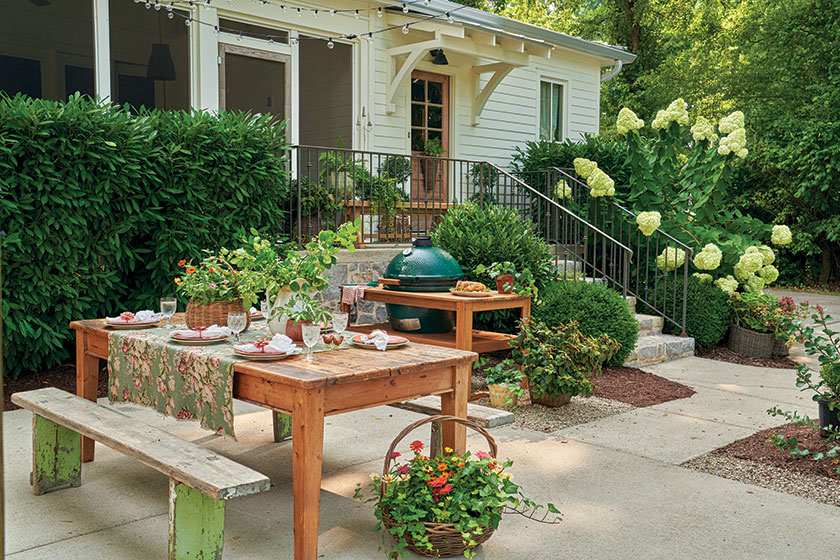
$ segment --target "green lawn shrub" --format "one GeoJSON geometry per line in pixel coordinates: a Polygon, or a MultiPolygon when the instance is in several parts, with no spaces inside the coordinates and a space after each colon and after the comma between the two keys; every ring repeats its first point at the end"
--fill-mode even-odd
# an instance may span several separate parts
{"type": "Polygon", "coordinates": [[[636,345],[638,334],[638,323],[623,297],[616,291],[602,285],[583,281],[554,281],[544,287],[532,309],[532,317],[550,327],[556,327],[576,320],[581,332],[587,336],[597,337],[604,334],[620,344],[620,348],[605,365],[622,365],[636,345]]]}
{"type": "Polygon", "coordinates": [[[283,129],[267,117],[227,111],[219,114],[152,111],[135,116],[128,110],[76,96],[65,102],[5,96],[0,97],[0,240],[2,244],[2,280],[5,370],[14,378],[24,372],[47,369],[68,360],[74,339],[68,325],[73,320],[158,306],[158,297],[175,294],[174,283],[179,259],[200,259],[203,249],[232,245],[245,228],[254,227],[270,236],[288,230],[284,204],[288,197],[283,129]]]}
{"type": "MultiPolygon", "coordinates": [[[[733,313],[728,303],[729,295],[712,283],[691,275],[688,280],[687,291],[686,322],[686,334],[694,338],[697,347],[704,348],[718,345],[723,341],[730,327],[733,313]]],[[[681,328],[671,323],[666,320],[663,332],[677,335],[681,334],[681,328]]],[[[681,311],[683,303],[681,285],[676,294],[677,318],[681,318],[681,311]]],[[[657,290],[654,301],[663,301],[661,284],[657,290]]]]}

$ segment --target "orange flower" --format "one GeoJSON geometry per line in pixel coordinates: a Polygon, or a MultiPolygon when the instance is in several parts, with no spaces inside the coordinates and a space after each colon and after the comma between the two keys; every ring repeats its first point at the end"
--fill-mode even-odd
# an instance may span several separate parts
{"type": "Polygon", "coordinates": [[[438,466],[438,470],[441,471],[446,471],[448,467],[444,463],[440,463],[438,466]]]}
{"type": "Polygon", "coordinates": [[[458,464],[458,468],[463,468],[465,467],[465,463],[462,462],[458,464]]]}
{"type": "Polygon", "coordinates": [[[196,272],[196,268],[192,267],[190,267],[186,269],[186,273],[188,274],[192,274],[196,272]]]}
{"type": "Polygon", "coordinates": [[[184,260],[180,260],[178,264],[179,267],[183,267],[186,263],[188,261],[184,260]]]}
{"type": "Polygon", "coordinates": [[[446,494],[453,490],[453,486],[447,484],[439,489],[438,493],[442,495],[446,494]]]}
{"type": "Polygon", "coordinates": [[[180,278],[175,278],[174,282],[175,282],[176,285],[180,286],[182,282],[180,278]]]}
{"type": "Polygon", "coordinates": [[[209,270],[209,272],[215,272],[214,268],[210,267],[209,270]]]}

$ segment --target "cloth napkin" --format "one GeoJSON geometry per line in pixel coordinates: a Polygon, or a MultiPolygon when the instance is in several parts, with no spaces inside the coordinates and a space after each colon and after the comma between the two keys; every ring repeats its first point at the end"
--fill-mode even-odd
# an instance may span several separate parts
{"type": "Polygon", "coordinates": [[[149,322],[162,319],[164,315],[148,310],[143,310],[135,313],[134,318],[128,321],[119,316],[115,317],[106,317],[107,322],[120,323],[124,323],[128,324],[149,322]]]}
{"type": "Polygon", "coordinates": [[[261,349],[257,347],[252,343],[233,346],[236,350],[249,353],[257,353],[261,352],[268,353],[273,353],[290,355],[296,352],[298,347],[289,337],[278,333],[271,340],[268,345],[261,349]]]}
{"type": "Polygon", "coordinates": [[[192,330],[179,330],[173,331],[173,335],[179,338],[191,339],[210,338],[215,338],[221,336],[229,336],[232,332],[228,327],[224,327],[214,324],[202,331],[192,330]]]}
{"type": "Polygon", "coordinates": [[[386,332],[381,330],[374,330],[368,335],[362,335],[361,338],[362,342],[368,344],[372,343],[378,350],[385,351],[390,338],[386,332]]]}
{"type": "Polygon", "coordinates": [[[341,291],[341,303],[349,305],[355,305],[359,300],[363,299],[366,286],[364,285],[343,285],[341,291]]]}

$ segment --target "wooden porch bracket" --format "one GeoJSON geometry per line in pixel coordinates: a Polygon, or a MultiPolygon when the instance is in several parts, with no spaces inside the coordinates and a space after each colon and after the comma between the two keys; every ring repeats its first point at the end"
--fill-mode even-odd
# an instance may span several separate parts
{"type": "Polygon", "coordinates": [[[474,84],[472,100],[471,121],[472,126],[477,126],[479,123],[479,117],[485,106],[490,96],[502,81],[516,66],[512,64],[504,63],[494,63],[473,67],[472,69],[474,84]],[[493,74],[483,88],[480,87],[481,74],[493,72],[493,74]]]}

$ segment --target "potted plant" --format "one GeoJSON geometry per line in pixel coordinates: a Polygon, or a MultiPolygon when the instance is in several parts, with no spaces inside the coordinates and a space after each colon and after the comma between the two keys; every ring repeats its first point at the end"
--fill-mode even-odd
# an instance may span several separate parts
{"type": "Polygon", "coordinates": [[[429,192],[434,190],[436,185],[442,183],[443,165],[437,158],[443,155],[444,151],[441,138],[434,138],[429,140],[425,143],[423,153],[428,156],[434,159],[427,159],[424,163],[424,180],[425,190],[429,192]]]}
{"type": "MultiPolygon", "coordinates": [[[[356,167],[356,162],[351,152],[339,150],[334,150],[325,151],[318,156],[319,176],[319,180],[337,193],[340,198],[344,200],[351,200],[355,197],[353,172],[356,167]]],[[[339,144],[343,144],[343,140],[339,137],[339,144]]]]}
{"type": "Polygon", "coordinates": [[[778,301],[775,297],[767,294],[760,294],[748,292],[742,293],[736,292],[730,295],[729,304],[734,314],[734,319],[730,331],[728,346],[734,352],[747,356],[763,358],[771,358],[779,318],[776,312],[778,301]]]}
{"type": "Polygon", "coordinates": [[[775,338],[772,353],[777,356],[788,356],[790,347],[794,344],[795,338],[789,331],[788,325],[805,318],[806,314],[805,310],[795,304],[792,298],[786,296],[779,299],[776,311],[778,318],[775,330],[775,338]]]}
{"type": "Polygon", "coordinates": [[[494,192],[498,182],[498,172],[494,166],[485,162],[479,162],[472,165],[469,171],[469,176],[473,185],[473,193],[469,199],[482,204],[495,204],[494,192]]]}
{"type": "MultiPolygon", "coordinates": [[[[227,326],[227,314],[232,311],[244,311],[257,302],[256,292],[249,285],[249,271],[235,270],[231,264],[222,258],[210,255],[196,266],[183,259],[178,266],[183,269],[183,274],[175,280],[178,290],[189,299],[186,311],[186,323],[189,328],[206,327],[216,324],[222,326],[227,326]]],[[[250,325],[250,314],[246,314],[248,317],[245,331],[250,325]]]]}
{"type": "Polygon", "coordinates": [[[334,221],[343,207],[343,203],[338,196],[335,188],[311,181],[305,177],[301,177],[297,182],[292,184],[293,193],[292,200],[294,211],[300,210],[299,216],[301,228],[301,241],[307,241],[318,235],[324,220],[334,221]]]}
{"type": "Polygon", "coordinates": [[[316,298],[306,293],[298,293],[293,296],[286,305],[283,310],[288,318],[285,329],[285,334],[294,341],[302,341],[302,326],[308,324],[320,324],[325,327],[333,317],[332,313],[324,309],[321,302],[316,298]]]}
{"type": "Polygon", "coordinates": [[[494,365],[489,365],[488,358],[481,358],[473,364],[473,369],[480,371],[488,385],[491,407],[503,407],[512,405],[517,403],[518,398],[522,397],[524,393],[522,386],[523,375],[521,367],[517,366],[513,359],[506,359],[494,365]]]}
{"type": "Polygon", "coordinates": [[[521,272],[517,272],[516,266],[512,263],[508,261],[492,263],[489,267],[482,264],[477,265],[474,270],[476,274],[480,276],[486,274],[496,281],[497,291],[501,294],[509,294],[514,292],[519,295],[528,296],[536,295],[537,289],[533,275],[530,270],[526,268],[521,272]]]}
{"type": "Polygon", "coordinates": [[[403,184],[411,175],[412,170],[410,158],[402,156],[387,156],[379,167],[378,171],[381,177],[393,178],[396,184],[403,184]]]}
{"type": "Polygon", "coordinates": [[[511,460],[501,461],[496,459],[497,445],[491,436],[471,421],[440,416],[432,416],[417,421],[405,428],[392,443],[386,454],[382,476],[373,472],[367,494],[359,483],[353,496],[365,502],[376,502],[375,514],[380,523],[376,525],[376,531],[384,527],[383,545],[387,534],[393,538],[394,544],[386,553],[392,558],[408,556],[409,551],[428,557],[475,556],[474,549],[489,538],[498,527],[503,512],[519,513],[535,521],[554,524],[560,521],[559,517],[549,518],[550,514],[560,514],[555,505],[548,503],[545,514],[538,517],[537,511],[543,507],[522,495],[520,487],[514,483],[508,470],[513,464],[511,460]],[[413,430],[425,424],[441,421],[455,421],[479,432],[486,438],[491,452],[455,454],[449,447],[438,458],[423,455],[424,446],[421,441],[413,441],[409,446],[408,460],[401,460],[402,454],[395,449],[401,440],[413,430]]]}
{"type": "Polygon", "coordinates": [[[552,329],[538,321],[525,320],[520,322],[520,333],[511,342],[513,361],[521,367],[528,380],[532,402],[553,407],[565,405],[570,401],[572,396],[581,395],[590,396],[595,387],[590,378],[600,374],[603,365],[619,350],[620,345],[606,335],[592,337],[582,334],[575,320],[552,329]]]}

